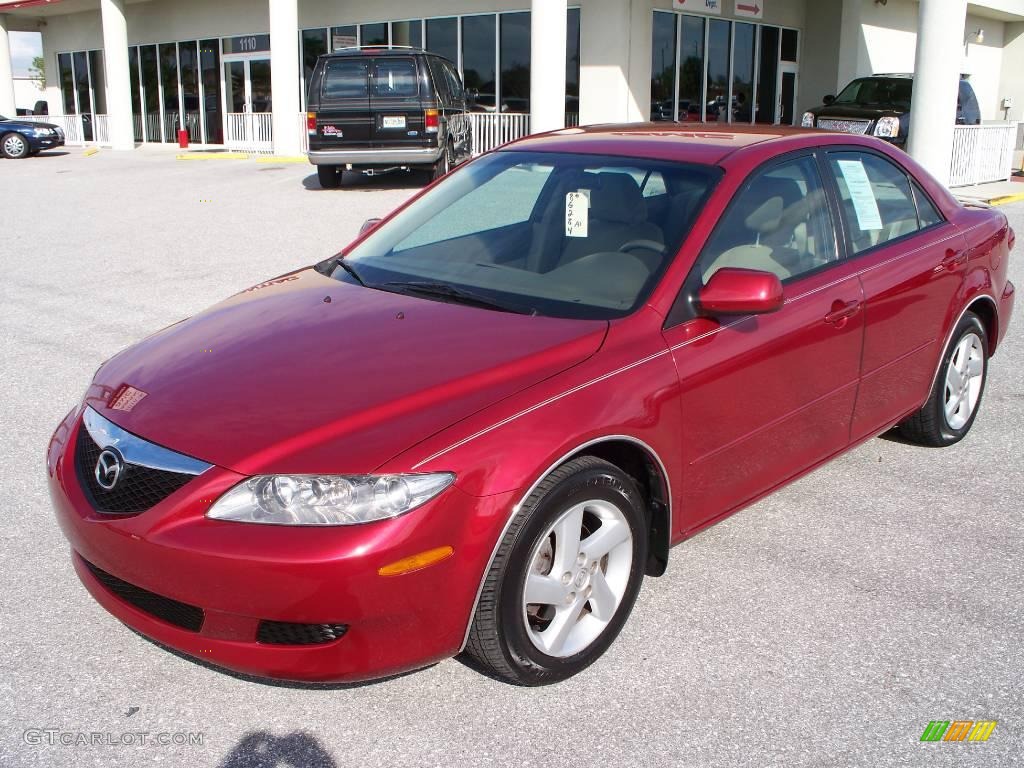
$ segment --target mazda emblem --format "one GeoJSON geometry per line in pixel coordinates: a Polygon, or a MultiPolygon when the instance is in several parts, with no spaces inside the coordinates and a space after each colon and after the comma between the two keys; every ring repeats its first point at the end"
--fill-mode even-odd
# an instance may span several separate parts
{"type": "Polygon", "coordinates": [[[98,457],[94,472],[95,479],[100,487],[107,491],[113,490],[120,478],[124,467],[123,459],[115,449],[107,448],[102,451],[98,457]]]}

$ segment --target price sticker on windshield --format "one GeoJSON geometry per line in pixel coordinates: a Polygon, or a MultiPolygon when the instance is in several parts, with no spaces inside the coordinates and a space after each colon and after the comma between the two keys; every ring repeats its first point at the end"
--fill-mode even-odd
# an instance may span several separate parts
{"type": "Polygon", "coordinates": [[[587,191],[567,192],[565,207],[565,237],[584,238],[588,237],[589,208],[590,202],[587,191]]]}

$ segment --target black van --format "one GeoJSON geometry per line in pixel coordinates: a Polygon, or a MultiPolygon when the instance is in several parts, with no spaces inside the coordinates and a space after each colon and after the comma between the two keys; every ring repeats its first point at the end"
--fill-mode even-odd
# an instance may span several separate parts
{"type": "Polygon", "coordinates": [[[319,57],[309,84],[307,123],[309,161],[316,166],[321,187],[338,188],[344,170],[374,173],[397,169],[428,169],[436,179],[471,156],[472,142],[464,87],[454,64],[441,56],[415,48],[362,47],[346,49],[319,57]]]}

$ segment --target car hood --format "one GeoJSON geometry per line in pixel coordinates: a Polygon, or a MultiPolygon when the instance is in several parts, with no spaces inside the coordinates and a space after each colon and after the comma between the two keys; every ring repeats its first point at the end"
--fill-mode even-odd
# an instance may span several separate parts
{"type": "Polygon", "coordinates": [[[40,127],[44,127],[56,130],[58,126],[50,123],[19,120],[14,119],[4,121],[0,121],[0,127],[6,128],[29,129],[40,127]]]}
{"type": "Polygon", "coordinates": [[[599,349],[607,330],[607,322],[533,317],[405,296],[343,283],[308,268],[252,287],[119,353],[99,369],[85,402],[120,427],[168,448],[241,473],[367,473],[431,435],[492,404],[586,359],[599,349]]]}

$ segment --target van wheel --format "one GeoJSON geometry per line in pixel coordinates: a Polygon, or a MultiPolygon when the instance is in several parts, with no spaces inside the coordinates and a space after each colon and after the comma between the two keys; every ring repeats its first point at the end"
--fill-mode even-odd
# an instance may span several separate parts
{"type": "Polygon", "coordinates": [[[336,166],[318,165],[317,170],[318,179],[321,187],[324,189],[335,189],[339,187],[341,183],[342,173],[340,168],[336,166]]]}
{"type": "Polygon", "coordinates": [[[452,149],[449,143],[445,149],[441,157],[434,166],[431,181],[435,181],[443,177],[449,173],[453,165],[452,156],[452,149]]]}

